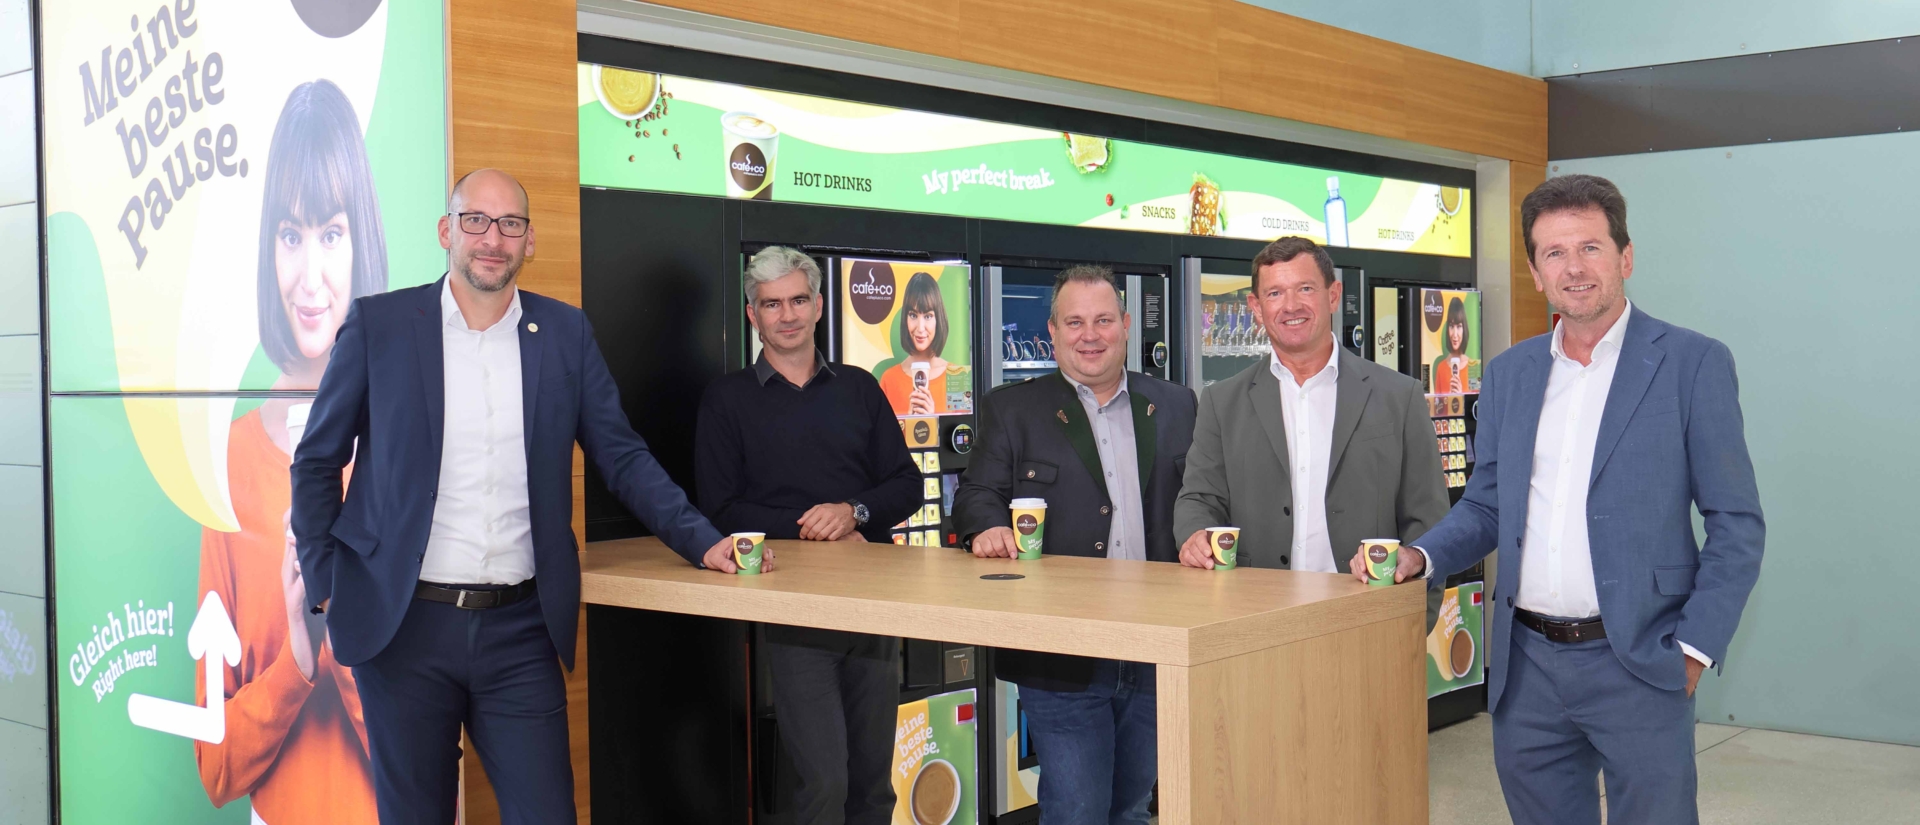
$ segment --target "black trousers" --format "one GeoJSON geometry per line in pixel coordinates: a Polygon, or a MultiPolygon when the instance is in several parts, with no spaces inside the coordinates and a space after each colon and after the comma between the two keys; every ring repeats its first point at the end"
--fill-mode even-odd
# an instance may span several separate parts
{"type": "Polygon", "coordinates": [[[503,824],[576,823],[567,723],[565,683],[559,660],[543,619],[537,595],[504,607],[485,610],[462,609],[450,604],[414,599],[394,638],[382,652],[353,670],[362,701],[380,821],[388,825],[455,822],[461,727],[465,725],[499,802],[503,824]]]}
{"type": "Polygon", "coordinates": [[[798,772],[794,822],[798,825],[890,825],[895,802],[890,775],[899,701],[899,638],[812,630],[801,633],[770,627],[763,648],[773,681],[774,700],[782,741],[798,772]]]}

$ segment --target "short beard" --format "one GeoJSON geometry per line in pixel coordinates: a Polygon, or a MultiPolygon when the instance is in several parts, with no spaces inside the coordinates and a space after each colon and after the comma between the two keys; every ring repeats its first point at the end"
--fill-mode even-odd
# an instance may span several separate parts
{"type": "Polygon", "coordinates": [[[489,283],[480,279],[471,269],[471,259],[460,264],[459,271],[465,281],[474,289],[482,292],[493,293],[503,291],[513,284],[521,267],[521,263],[517,263],[509,268],[498,282],[489,283]]]}

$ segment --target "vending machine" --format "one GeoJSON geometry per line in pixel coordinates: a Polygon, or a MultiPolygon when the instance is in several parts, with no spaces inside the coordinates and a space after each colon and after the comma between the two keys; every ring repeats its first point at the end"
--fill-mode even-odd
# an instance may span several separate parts
{"type": "MultiPolygon", "coordinates": [[[[1248,301],[1252,291],[1251,261],[1226,259],[1191,257],[1182,260],[1183,281],[1188,291],[1186,305],[1193,308],[1188,325],[1188,385],[1198,393],[1217,381],[1233,376],[1268,357],[1272,348],[1248,301]]],[[[1341,346],[1365,358],[1367,351],[1365,272],[1360,268],[1335,265],[1335,273],[1343,291],[1339,312],[1332,331],[1341,346]]]]}
{"type": "MultiPolygon", "coordinates": [[[[1048,321],[1051,316],[1054,278],[1068,263],[1053,266],[1022,266],[989,264],[983,268],[986,302],[984,331],[997,337],[985,347],[994,357],[986,383],[989,388],[1050,374],[1058,369],[1048,321]]],[[[1127,370],[1173,381],[1178,368],[1171,325],[1172,313],[1169,273],[1148,267],[1114,267],[1123,307],[1130,319],[1127,370]]]]}

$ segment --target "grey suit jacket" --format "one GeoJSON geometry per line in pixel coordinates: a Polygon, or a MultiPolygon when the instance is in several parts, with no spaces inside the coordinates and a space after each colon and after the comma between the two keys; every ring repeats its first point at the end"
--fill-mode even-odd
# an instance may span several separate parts
{"type": "MultiPolygon", "coordinates": [[[[1326,512],[1335,565],[1343,573],[1363,538],[1396,538],[1411,543],[1441,520],[1450,507],[1436,437],[1421,385],[1416,380],[1336,348],[1340,358],[1326,512]]],[[[1203,392],[1181,492],[1174,513],[1176,541],[1184,542],[1193,532],[1212,526],[1240,527],[1239,565],[1286,569],[1292,567],[1293,520],[1290,466],[1279,382],[1265,359],[1237,375],[1212,385],[1203,392]]]]}

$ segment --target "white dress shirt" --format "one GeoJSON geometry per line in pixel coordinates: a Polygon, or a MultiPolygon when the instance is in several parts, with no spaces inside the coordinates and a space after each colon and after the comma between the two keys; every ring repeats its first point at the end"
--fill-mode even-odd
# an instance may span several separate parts
{"type": "MultiPolygon", "coordinates": [[[[1632,311],[1631,302],[1594,348],[1586,366],[1567,356],[1563,344],[1565,323],[1556,328],[1549,343],[1552,363],[1536,432],[1520,578],[1514,601],[1516,607],[1547,616],[1575,619],[1600,616],[1588,529],[1587,506],[1597,437],[1632,311]]],[[[1680,643],[1686,654],[1710,665],[1712,660],[1685,643],[1680,643]]]]}
{"type": "Polygon", "coordinates": [[[1341,349],[1336,341],[1327,365],[1303,384],[1296,381],[1295,374],[1281,363],[1276,354],[1270,354],[1270,369],[1279,382],[1289,461],[1293,514],[1292,571],[1337,572],[1327,522],[1326,501],[1341,349]]]}
{"type": "Polygon", "coordinates": [[[1061,375],[1072,386],[1087,415],[1105,477],[1104,481],[1112,510],[1106,553],[1108,559],[1146,560],[1143,498],[1132,408],[1126,376],[1122,375],[1120,387],[1105,405],[1100,404],[1092,390],[1069,377],[1063,371],[1061,375]]]}
{"type": "Polygon", "coordinates": [[[518,329],[523,309],[516,289],[505,316],[485,330],[471,330],[452,296],[449,273],[441,295],[444,385],[443,447],[432,523],[419,579],[442,584],[515,584],[535,576],[535,561],[531,532],[523,415],[524,398],[518,329]]]}

